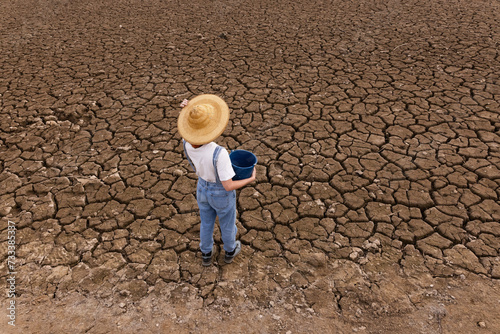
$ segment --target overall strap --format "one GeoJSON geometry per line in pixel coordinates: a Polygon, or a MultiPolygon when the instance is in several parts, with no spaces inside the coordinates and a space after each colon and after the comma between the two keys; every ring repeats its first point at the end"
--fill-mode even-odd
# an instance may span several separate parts
{"type": "Polygon", "coordinates": [[[213,164],[215,171],[216,181],[217,183],[221,183],[218,173],[217,166],[218,157],[222,149],[222,147],[218,145],[214,151],[213,158],[213,164]]]}
{"type": "Polygon", "coordinates": [[[196,169],[193,164],[187,152],[186,147],[186,142],[183,138],[183,146],[185,155],[189,163],[194,171],[196,172],[196,169]]]}

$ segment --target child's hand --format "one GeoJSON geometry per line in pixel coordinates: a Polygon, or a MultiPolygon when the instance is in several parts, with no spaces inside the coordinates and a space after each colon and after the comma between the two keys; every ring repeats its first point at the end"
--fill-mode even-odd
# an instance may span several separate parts
{"type": "Polygon", "coordinates": [[[252,174],[250,178],[253,180],[251,181],[255,181],[256,179],[256,168],[254,167],[252,174]]]}
{"type": "Polygon", "coordinates": [[[190,100],[184,99],[180,105],[181,109],[182,108],[186,107],[189,101],[190,100]]]}

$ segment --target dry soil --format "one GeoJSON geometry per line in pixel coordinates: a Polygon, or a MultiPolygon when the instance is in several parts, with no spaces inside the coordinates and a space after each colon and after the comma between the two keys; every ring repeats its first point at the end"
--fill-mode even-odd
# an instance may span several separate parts
{"type": "MultiPolygon", "coordinates": [[[[500,333],[500,15],[500,3],[495,0],[362,0],[354,1],[176,0],[2,0],[0,8],[0,276],[7,288],[1,297],[1,333],[500,333]],[[212,267],[202,268],[199,250],[199,220],[194,192],[197,179],[184,158],[176,124],[180,101],[208,92],[223,97],[231,108],[231,121],[218,143],[230,149],[247,149],[258,155],[258,181],[238,192],[238,228],[243,250],[231,265],[224,264],[219,253],[212,267]],[[9,325],[9,302],[15,301],[15,327],[9,325]],[[16,298],[7,297],[10,286],[15,290],[16,298]]],[[[215,233],[220,251],[220,232],[215,233]]]]}

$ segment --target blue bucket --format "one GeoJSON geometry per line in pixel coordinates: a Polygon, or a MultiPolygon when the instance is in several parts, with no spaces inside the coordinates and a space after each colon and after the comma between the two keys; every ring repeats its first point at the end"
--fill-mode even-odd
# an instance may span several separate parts
{"type": "Polygon", "coordinates": [[[244,150],[233,150],[229,155],[232,165],[233,169],[236,174],[233,178],[233,180],[240,180],[249,178],[252,174],[254,167],[257,163],[257,157],[252,153],[248,151],[244,150]]]}

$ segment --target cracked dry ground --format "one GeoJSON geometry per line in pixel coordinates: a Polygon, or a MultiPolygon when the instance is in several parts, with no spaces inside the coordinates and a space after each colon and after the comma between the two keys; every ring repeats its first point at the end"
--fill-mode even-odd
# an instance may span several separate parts
{"type": "Polygon", "coordinates": [[[0,192],[2,281],[7,279],[7,221],[16,222],[17,328],[7,326],[7,295],[2,293],[2,332],[45,333],[229,333],[404,333],[498,333],[500,329],[500,222],[500,55],[500,7],[498,1],[235,1],[63,1],[3,1],[0,5],[0,192]],[[238,192],[238,228],[244,250],[230,266],[220,259],[210,268],[202,268],[198,248],[199,218],[194,193],[196,178],[185,160],[176,125],[181,100],[209,92],[223,97],[232,110],[230,124],[218,142],[230,149],[251,149],[259,157],[258,181],[238,192]]]}

